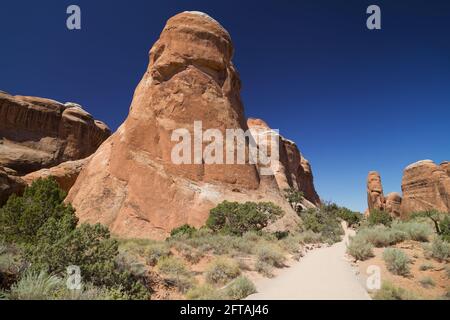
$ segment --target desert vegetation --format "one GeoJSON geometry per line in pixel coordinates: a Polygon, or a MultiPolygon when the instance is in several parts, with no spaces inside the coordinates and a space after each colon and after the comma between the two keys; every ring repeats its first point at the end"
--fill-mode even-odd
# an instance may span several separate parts
{"type": "Polygon", "coordinates": [[[143,276],[132,272],[132,267],[119,262],[118,242],[111,237],[107,228],[100,225],[77,224],[78,220],[72,207],[63,203],[65,195],[53,178],[36,180],[20,197],[13,195],[0,210],[0,280],[3,297],[7,299],[76,299],[87,297],[102,299],[145,299],[149,296],[143,276]],[[78,266],[83,275],[84,285],[81,289],[71,292],[67,288],[67,268],[72,265],[78,266]]]}
{"type": "Polygon", "coordinates": [[[350,239],[347,251],[358,263],[362,273],[366,273],[365,268],[370,265],[377,265],[381,267],[383,284],[380,290],[372,292],[374,299],[397,299],[402,300],[406,299],[441,298],[448,299],[449,277],[447,273],[450,259],[450,245],[447,232],[449,223],[448,213],[440,213],[435,211],[419,212],[410,215],[409,219],[401,220],[393,218],[387,213],[383,211],[373,210],[368,218],[360,221],[355,236],[350,239]]]}
{"type": "Polygon", "coordinates": [[[183,225],[172,230],[170,237],[163,241],[140,239],[118,239],[111,236],[107,228],[101,225],[79,224],[73,208],[64,202],[65,193],[59,189],[53,178],[37,180],[25,190],[23,197],[12,196],[0,210],[0,275],[1,295],[3,299],[182,299],[241,299],[257,291],[252,281],[260,277],[271,277],[281,268],[288,266],[290,262],[301,258],[306,251],[315,247],[340,241],[343,232],[340,223],[343,219],[357,227],[360,223],[360,215],[332,204],[325,204],[316,209],[306,209],[296,205],[296,201],[301,201],[303,195],[292,192],[288,195],[302,221],[295,230],[270,232],[265,229],[269,224],[285,214],[281,208],[269,202],[251,202],[241,203],[224,201],[212,209],[205,226],[198,229],[188,225],[183,225]],[[67,290],[68,277],[67,267],[79,266],[82,277],[82,287],[78,290],[67,290]]]}

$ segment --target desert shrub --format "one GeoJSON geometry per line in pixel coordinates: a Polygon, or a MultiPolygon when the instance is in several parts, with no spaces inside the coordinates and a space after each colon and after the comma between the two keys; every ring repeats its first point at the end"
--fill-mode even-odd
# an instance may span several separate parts
{"type": "Polygon", "coordinates": [[[412,293],[402,288],[394,286],[393,284],[387,282],[383,282],[381,289],[376,292],[374,296],[375,301],[376,300],[414,300],[418,299],[418,297],[412,293]]]}
{"type": "Polygon", "coordinates": [[[121,286],[137,299],[147,295],[147,291],[140,281],[132,276],[128,271],[118,269],[114,260],[118,254],[118,245],[116,240],[111,239],[108,229],[103,226],[82,224],[77,229],[76,225],[78,220],[72,207],[63,203],[65,193],[60,189],[53,178],[39,179],[26,189],[22,197],[12,196],[5,206],[0,209],[0,233],[5,240],[20,244],[23,249],[25,259],[31,263],[31,272],[36,273],[42,271],[63,278],[66,274],[66,268],[72,264],[80,267],[83,279],[91,282],[95,285],[113,287],[121,286]]]}
{"type": "Polygon", "coordinates": [[[185,224],[181,226],[173,229],[170,234],[171,237],[184,236],[191,237],[197,230],[196,228],[191,226],[187,224],[185,224]]]}
{"type": "Polygon", "coordinates": [[[311,230],[307,230],[298,234],[298,236],[300,240],[301,243],[306,244],[310,244],[319,243],[323,241],[322,236],[320,233],[316,233],[311,230]]]}
{"type": "Polygon", "coordinates": [[[280,241],[280,246],[287,251],[292,254],[300,252],[302,248],[301,240],[298,234],[294,235],[290,234],[289,236],[285,238],[280,241]]]}
{"type": "Polygon", "coordinates": [[[450,278],[450,265],[447,265],[444,267],[448,278],[450,278]]]}
{"type": "Polygon", "coordinates": [[[427,276],[428,277],[425,277],[419,280],[420,285],[426,288],[433,287],[435,286],[435,282],[434,281],[431,277],[427,276]]]}
{"type": "Polygon", "coordinates": [[[399,230],[388,228],[382,225],[376,225],[372,227],[361,228],[357,234],[357,238],[358,237],[362,238],[371,243],[376,247],[386,247],[398,243],[407,239],[408,235],[404,232],[399,230]]]}
{"type": "Polygon", "coordinates": [[[247,277],[243,276],[240,276],[234,280],[226,289],[226,292],[227,296],[234,300],[239,300],[244,298],[256,292],[256,288],[255,286],[247,277]]]}
{"type": "Polygon", "coordinates": [[[432,257],[439,261],[448,261],[450,257],[450,243],[447,242],[443,240],[439,237],[435,237],[432,242],[430,246],[425,246],[424,248],[427,254],[432,257]]]}
{"type": "Polygon", "coordinates": [[[161,258],[158,262],[157,265],[158,270],[165,276],[165,280],[170,284],[176,286],[181,292],[185,292],[194,285],[194,280],[185,263],[179,258],[171,256],[161,258]]]}
{"type": "Polygon", "coordinates": [[[189,300],[222,300],[226,299],[226,296],[219,290],[213,286],[209,284],[201,284],[203,285],[196,286],[188,290],[186,294],[186,298],[189,300]]]}
{"type": "Polygon", "coordinates": [[[273,232],[273,234],[277,240],[280,240],[285,238],[289,236],[289,231],[277,231],[273,232]]]}
{"type": "Polygon", "coordinates": [[[52,229],[53,237],[62,237],[74,229],[78,221],[74,213],[74,209],[70,205],[66,205],[63,201],[66,195],[58,186],[53,177],[46,179],[39,179],[33,182],[31,186],[25,189],[23,196],[12,195],[4,206],[0,210],[0,238],[9,243],[20,243],[33,244],[39,242],[39,235],[41,228],[52,229]]]}
{"type": "Polygon", "coordinates": [[[409,257],[401,250],[396,248],[386,248],[383,253],[383,258],[389,271],[395,274],[404,276],[408,274],[410,269],[409,267],[410,261],[409,257]]]}
{"type": "Polygon", "coordinates": [[[164,257],[158,261],[157,266],[158,270],[164,274],[171,275],[184,275],[189,273],[189,272],[185,263],[180,258],[172,256],[166,256],[168,257],[164,257]]]}
{"type": "Polygon", "coordinates": [[[434,268],[435,267],[431,264],[427,263],[423,264],[419,267],[419,270],[424,271],[426,271],[434,268]]]}
{"type": "Polygon", "coordinates": [[[286,258],[281,248],[275,245],[271,244],[262,244],[256,249],[257,259],[259,262],[263,262],[271,266],[278,267],[283,267],[285,262],[286,258]]]}
{"type": "Polygon", "coordinates": [[[267,226],[271,222],[284,214],[281,208],[269,202],[260,202],[262,203],[249,202],[241,203],[224,201],[210,211],[209,217],[206,223],[207,227],[215,231],[219,231],[232,234],[241,235],[245,232],[253,230],[260,230],[267,226]]]}
{"type": "Polygon", "coordinates": [[[119,267],[116,261],[119,253],[118,248],[118,242],[110,237],[110,233],[106,227],[99,224],[93,225],[83,224],[74,230],[63,238],[57,239],[52,238],[52,228],[41,230],[40,242],[34,246],[27,247],[27,257],[31,262],[34,270],[45,270],[50,273],[55,274],[65,274],[67,266],[71,265],[75,265],[79,267],[84,280],[92,283],[97,286],[115,287],[121,286],[137,299],[145,299],[147,295],[141,280],[130,273],[129,266],[119,267]],[[50,236],[46,236],[47,230],[50,236]]]}
{"type": "Polygon", "coordinates": [[[289,203],[292,208],[296,211],[301,211],[301,207],[300,205],[303,200],[304,200],[304,196],[303,192],[291,188],[284,190],[284,196],[289,203]]]}
{"type": "Polygon", "coordinates": [[[361,213],[351,211],[351,210],[344,207],[338,210],[337,216],[343,220],[346,221],[349,227],[357,225],[362,220],[363,216],[361,213]]]}
{"type": "Polygon", "coordinates": [[[325,241],[331,244],[340,241],[342,236],[344,232],[337,216],[338,208],[336,205],[332,204],[330,205],[324,204],[318,209],[309,209],[300,213],[300,215],[303,221],[303,227],[305,230],[309,230],[315,233],[320,233],[325,241]]]}
{"type": "Polygon", "coordinates": [[[203,256],[203,253],[200,251],[195,249],[189,245],[183,242],[175,242],[174,247],[188,262],[193,263],[198,263],[203,256]]]}
{"type": "Polygon", "coordinates": [[[222,257],[218,257],[209,264],[207,268],[205,273],[206,279],[209,283],[216,284],[224,284],[229,281],[239,276],[241,272],[240,273],[239,264],[235,260],[228,258],[222,257]]]}
{"type": "Polygon", "coordinates": [[[145,277],[147,270],[146,264],[141,261],[138,257],[133,254],[126,252],[121,252],[116,256],[115,261],[116,267],[120,270],[125,270],[129,272],[133,276],[137,278],[145,277]]]}
{"type": "Polygon", "coordinates": [[[450,218],[448,214],[446,214],[444,218],[439,222],[440,235],[444,241],[450,242],[450,218]]]}
{"type": "Polygon", "coordinates": [[[261,237],[259,233],[255,231],[247,231],[249,232],[245,232],[242,237],[244,241],[249,242],[255,242],[259,241],[261,237]]]}
{"type": "Polygon", "coordinates": [[[362,261],[367,259],[373,256],[373,245],[369,242],[360,237],[355,237],[351,239],[347,249],[347,252],[355,258],[362,261]]]}
{"type": "Polygon", "coordinates": [[[11,287],[11,291],[7,296],[8,299],[15,300],[49,300],[54,299],[56,294],[57,290],[65,284],[63,280],[53,275],[49,275],[43,271],[38,272],[32,271],[27,271],[18,282],[11,287]]]}
{"type": "Polygon", "coordinates": [[[273,266],[267,263],[260,260],[257,260],[255,266],[255,270],[259,273],[267,277],[271,278],[273,275],[273,266]]]}
{"type": "Polygon", "coordinates": [[[168,244],[166,243],[158,242],[160,243],[156,242],[154,244],[148,245],[145,251],[146,256],[147,256],[146,260],[147,264],[151,266],[155,266],[161,258],[169,256],[171,252],[170,253],[170,248],[168,244]]]}
{"type": "Polygon", "coordinates": [[[368,218],[368,224],[372,226],[380,224],[387,226],[390,226],[392,222],[392,218],[388,212],[379,210],[372,210],[369,215],[368,218]]]}
{"type": "Polygon", "coordinates": [[[432,234],[432,230],[428,224],[414,221],[409,221],[407,222],[394,222],[391,227],[393,231],[398,231],[403,232],[407,235],[408,239],[424,242],[428,241],[429,236],[432,234]]]}

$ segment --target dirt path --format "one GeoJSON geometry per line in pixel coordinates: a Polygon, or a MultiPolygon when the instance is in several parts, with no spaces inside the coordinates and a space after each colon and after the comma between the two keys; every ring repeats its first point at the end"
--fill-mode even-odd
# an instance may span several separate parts
{"type": "Polygon", "coordinates": [[[253,300],[261,300],[265,299],[274,300],[328,300],[332,299],[343,300],[366,300],[370,298],[363,285],[356,275],[349,262],[345,259],[346,245],[348,237],[352,232],[345,227],[345,236],[342,242],[337,243],[332,246],[316,249],[310,252],[298,262],[291,267],[284,270],[276,277],[272,279],[263,279],[256,283],[257,293],[250,296],[246,299],[253,300]]]}

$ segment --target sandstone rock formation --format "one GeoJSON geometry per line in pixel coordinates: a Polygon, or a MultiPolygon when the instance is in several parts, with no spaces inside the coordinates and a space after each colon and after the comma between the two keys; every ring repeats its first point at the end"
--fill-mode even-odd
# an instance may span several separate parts
{"type": "Polygon", "coordinates": [[[391,216],[394,217],[399,218],[401,214],[401,208],[402,198],[400,194],[395,192],[390,192],[385,198],[385,210],[390,213],[391,216]]]}
{"type": "Polygon", "coordinates": [[[81,170],[85,164],[89,161],[90,157],[88,158],[72,161],[67,161],[60,164],[54,167],[46,169],[42,169],[28,174],[22,177],[23,181],[28,185],[31,185],[32,182],[40,178],[44,179],[50,177],[54,177],[60,188],[67,192],[68,192],[75,182],[81,170]]]}
{"type": "MultiPolygon", "coordinates": [[[[288,140],[281,136],[280,135],[279,144],[279,161],[274,169],[274,173],[279,189],[283,191],[290,188],[303,192],[304,198],[314,205],[320,205],[320,199],[314,187],[312,170],[308,161],[300,152],[295,142],[288,140]]],[[[267,123],[260,119],[250,118],[247,121],[248,126],[252,132],[256,129],[263,130],[271,130],[267,123]]]]}
{"type": "Polygon", "coordinates": [[[0,166],[6,167],[16,170],[20,176],[40,169],[54,166],[66,161],[82,159],[91,155],[110,134],[109,128],[103,123],[96,120],[79,106],[73,103],[63,104],[53,100],[35,97],[15,96],[2,92],[0,96],[0,166]]]}
{"type": "Polygon", "coordinates": [[[21,178],[16,176],[14,171],[10,169],[6,168],[0,167],[0,206],[3,205],[12,194],[21,194],[25,188],[26,184],[21,178]]]}
{"type": "MultiPolygon", "coordinates": [[[[184,12],[169,19],[159,39],[151,49],[149,66],[135,92],[128,117],[122,125],[96,152],[80,174],[67,199],[74,206],[81,221],[94,223],[99,222],[107,225],[114,234],[125,237],[165,238],[173,228],[186,223],[198,227],[204,224],[211,208],[223,200],[240,201],[271,201],[281,206],[286,212],[285,217],[277,222],[278,227],[294,227],[300,220],[282,196],[273,176],[261,176],[256,165],[247,162],[240,164],[207,164],[202,156],[199,163],[189,164],[175,164],[170,155],[179,141],[171,141],[173,130],[182,129],[191,134],[194,130],[194,121],[201,121],[203,130],[217,128],[222,135],[226,129],[248,129],[240,97],[240,80],[232,62],[233,50],[230,35],[220,24],[205,14],[196,12],[184,12]]],[[[195,149],[187,158],[194,158],[195,149]]],[[[194,135],[192,143],[198,142],[194,135]]]]}
{"type": "Polygon", "coordinates": [[[450,178],[448,161],[437,166],[432,160],[423,160],[412,164],[405,168],[403,173],[402,184],[403,199],[401,206],[401,216],[406,217],[411,213],[417,211],[421,211],[433,209],[443,212],[450,212],[450,178]]]}
{"type": "Polygon", "coordinates": [[[367,180],[367,198],[369,214],[373,210],[379,210],[383,211],[385,208],[385,200],[381,180],[379,173],[375,171],[371,171],[368,175],[367,180]]]}

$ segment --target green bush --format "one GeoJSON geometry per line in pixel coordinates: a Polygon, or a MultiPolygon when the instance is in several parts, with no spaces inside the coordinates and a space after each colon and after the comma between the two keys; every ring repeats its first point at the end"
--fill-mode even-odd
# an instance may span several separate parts
{"type": "Polygon", "coordinates": [[[406,222],[395,222],[391,225],[392,230],[403,232],[407,235],[408,239],[424,242],[428,241],[429,236],[433,233],[431,227],[427,224],[414,221],[410,221],[406,222]]]}
{"type": "Polygon", "coordinates": [[[272,265],[260,260],[257,260],[256,264],[255,265],[255,270],[259,273],[267,277],[271,278],[273,275],[273,269],[272,265]]]}
{"type": "Polygon", "coordinates": [[[423,264],[419,267],[419,270],[424,271],[426,271],[434,268],[435,267],[431,264],[427,263],[423,264]]]}
{"type": "Polygon", "coordinates": [[[373,245],[369,242],[360,237],[355,237],[351,239],[347,249],[347,252],[355,258],[362,261],[374,256],[373,251],[373,245]]]}
{"type": "Polygon", "coordinates": [[[450,242],[450,213],[446,212],[440,212],[436,210],[427,210],[429,211],[416,212],[410,215],[410,219],[425,218],[431,220],[434,225],[435,230],[437,234],[445,241],[450,242]]]}
{"type": "Polygon", "coordinates": [[[372,226],[380,224],[387,226],[390,226],[392,222],[392,218],[388,212],[379,210],[371,210],[368,219],[368,224],[372,226]]]}
{"type": "Polygon", "coordinates": [[[257,257],[257,261],[265,263],[271,266],[278,267],[276,268],[284,267],[284,263],[286,259],[284,253],[281,248],[275,245],[271,244],[261,244],[256,250],[257,257]]]}
{"type": "Polygon", "coordinates": [[[52,275],[48,275],[46,272],[42,271],[38,272],[28,271],[22,277],[19,282],[13,285],[10,292],[7,296],[8,299],[15,300],[50,300],[54,299],[56,294],[57,290],[65,284],[62,279],[52,275]]]}
{"type": "Polygon", "coordinates": [[[402,288],[394,286],[393,284],[387,282],[383,282],[381,289],[376,292],[374,296],[375,301],[376,300],[417,300],[418,298],[417,296],[410,292],[402,288]]]}
{"type": "Polygon", "coordinates": [[[227,296],[234,300],[239,300],[244,298],[256,292],[256,288],[254,284],[246,277],[245,276],[241,276],[237,278],[236,278],[226,289],[227,296]]]}
{"type": "Polygon", "coordinates": [[[337,213],[338,217],[347,222],[347,223],[349,227],[357,225],[362,220],[363,216],[361,213],[351,211],[350,209],[344,208],[340,208],[337,213]]]}
{"type": "Polygon", "coordinates": [[[450,279],[450,265],[447,265],[444,267],[448,278],[450,279]]]}
{"type": "Polygon", "coordinates": [[[302,218],[303,222],[303,227],[305,230],[309,230],[315,233],[320,233],[322,237],[326,242],[331,244],[340,241],[341,237],[344,233],[341,224],[337,215],[339,209],[336,205],[332,204],[324,204],[318,209],[309,209],[300,213],[300,217],[302,218]]]}
{"type": "Polygon", "coordinates": [[[432,242],[430,246],[426,246],[425,248],[426,252],[434,258],[439,261],[448,261],[450,258],[450,243],[447,242],[443,240],[439,237],[435,237],[432,242]]]}
{"type": "Polygon", "coordinates": [[[203,256],[203,253],[200,251],[195,249],[189,245],[183,242],[177,242],[173,244],[174,248],[182,255],[184,259],[191,263],[198,263],[203,256]]]}
{"type": "Polygon", "coordinates": [[[145,254],[146,254],[147,258],[146,262],[151,266],[155,266],[161,258],[169,256],[171,252],[170,253],[170,248],[168,244],[166,243],[160,243],[156,242],[147,246],[145,254]]]}
{"type": "Polygon", "coordinates": [[[224,201],[210,211],[209,217],[206,223],[207,227],[215,231],[220,231],[233,234],[240,235],[248,231],[255,231],[263,229],[265,227],[271,222],[284,214],[281,208],[269,202],[260,202],[262,203],[249,202],[241,203],[224,201]]]}
{"type": "Polygon", "coordinates": [[[290,253],[293,254],[300,252],[302,248],[301,239],[299,235],[298,234],[292,235],[290,234],[289,236],[285,238],[280,241],[280,245],[283,246],[281,247],[290,253]]]}
{"type": "Polygon", "coordinates": [[[196,286],[188,290],[186,294],[186,298],[189,300],[225,300],[226,296],[219,290],[213,286],[209,284],[203,284],[199,286],[196,286]]]}
{"type": "Polygon", "coordinates": [[[169,257],[164,257],[159,260],[157,266],[160,272],[166,276],[166,281],[170,284],[175,285],[181,292],[185,292],[194,285],[194,280],[185,263],[179,258],[172,256],[167,256],[169,257]]]}
{"type": "Polygon", "coordinates": [[[189,273],[189,272],[185,263],[180,258],[172,256],[167,256],[169,257],[164,257],[158,261],[157,266],[157,267],[161,273],[165,274],[170,275],[185,275],[189,273]]]}
{"type": "Polygon", "coordinates": [[[435,286],[435,282],[434,281],[431,277],[427,276],[428,277],[425,277],[419,280],[419,282],[422,286],[426,288],[433,287],[435,286]]]}
{"type": "Polygon", "coordinates": [[[170,234],[170,237],[183,236],[191,237],[197,230],[196,228],[191,226],[187,224],[185,224],[181,226],[173,229],[170,234]]]}
{"type": "Polygon", "coordinates": [[[6,203],[0,210],[0,240],[10,243],[29,243],[34,244],[40,241],[39,237],[41,229],[47,229],[47,232],[51,231],[52,238],[59,238],[64,236],[75,228],[78,221],[74,213],[74,209],[69,205],[64,204],[63,201],[66,195],[58,186],[53,177],[46,179],[38,179],[29,187],[25,189],[23,196],[19,197],[15,195],[11,196],[6,203]]]}
{"type": "Polygon", "coordinates": [[[285,189],[284,192],[284,196],[289,203],[292,208],[296,211],[301,211],[301,207],[298,205],[304,200],[304,196],[303,192],[291,188],[289,189],[285,189]]]}
{"type": "Polygon", "coordinates": [[[300,238],[300,242],[304,244],[310,244],[321,243],[323,240],[322,236],[320,233],[316,233],[310,230],[306,230],[298,234],[299,240],[300,238]]]}
{"type": "Polygon", "coordinates": [[[444,241],[450,242],[450,218],[448,213],[440,222],[439,225],[440,231],[440,235],[444,241]]]}
{"type": "Polygon", "coordinates": [[[408,257],[402,250],[395,248],[386,248],[383,253],[383,258],[389,271],[395,274],[404,276],[408,274],[410,270],[409,265],[411,261],[408,257]]]}
{"type": "Polygon", "coordinates": [[[239,276],[241,272],[238,264],[235,260],[223,257],[218,257],[209,264],[207,268],[205,273],[206,279],[209,283],[216,284],[224,284],[229,281],[239,276]]]}
{"type": "Polygon", "coordinates": [[[136,278],[125,270],[119,270],[115,260],[118,255],[118,244],[116,240],[111,239],[108,229],[104,226],[83,224],[76,229],[77,219],[72,207],[63,203],[65,193],[60,189],[53,178],[35,180],[30,187],[25,189],[23,197],[12,196],[0,211],[0,234],[6,242],[19,243],[24,249],[24,255],[26,260],[31,263],[30,272],[38,273],[43,270],[48,274],[62,277],[66,276],[66,268],[72,264],[80,267],[83,279],[99,286],[114,287],[120,286],[136,299],[147,298],[148,293],[141,280],[136,278]]]}
{"type": "Polygon", "coordinates": [[[408,236],[405,232],[395,229],[388,228],[383,225],[374,225],[376,226],[362,228],[359,230],[356,236],[365,240],[371,243],[376,247],[386,247],[406,240],[408,236]]]}

